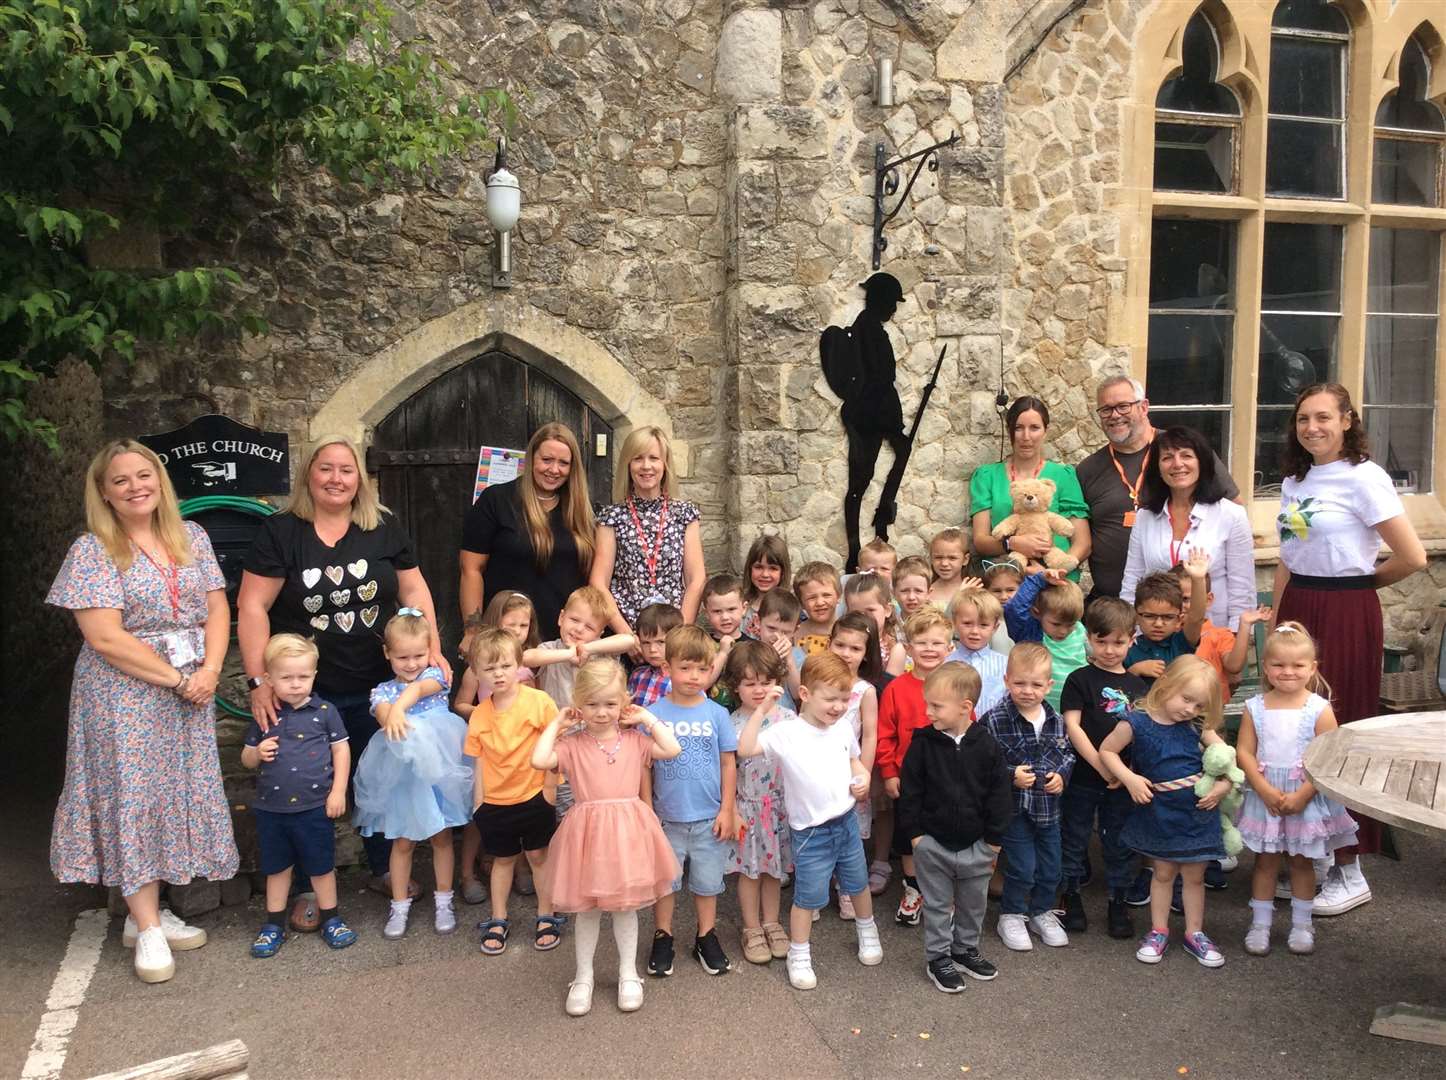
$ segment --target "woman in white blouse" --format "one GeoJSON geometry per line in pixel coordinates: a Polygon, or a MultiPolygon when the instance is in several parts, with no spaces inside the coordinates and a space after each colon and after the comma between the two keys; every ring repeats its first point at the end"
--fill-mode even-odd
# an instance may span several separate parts
{"type": "Polygon", "coordinates": [[[1240,614],[1256,606],[1252,533],[1245,508],[1225,497],[1224,478],[1216,472],[1214,452],[1202,434],[1190,427],[1175,427],[1158,432],[1141,494],[1140,507],[1131,534],[1120,597],[1133,604],[1136,584],[1150,573],[1169,570],[1181,561],[1192,548],[1207,552],[1211,557],[1210,577],[1214,599],[1207,616],[1217,626],[1237,630],[1240,614]]]}
{"type": "MultiPolygon", "coordinates": [[[[1318,384],[1306,388],[1297,398],[1282,461],[1284,476],[1279,517],[1280,559],[1275,576],[1276,620],[1301,622],[1316,640],[1319,672],[1328,681],[1335,717],[1342,724],[1378,714],[1383,652],[1383,621],[1377,590],[1405,579],[1426,567],[1426,554],[1387,472],[1369,459],[1365,432],[1347,390],[1338,384],[1318,384]],[[1391,555],[1378,566],[1376,560],[1383,540],[1390,547],[1391,555]]],[[[1315,915],[1336,915],[1369,901],[1372,896],[1355,855],[1380,851],[1380,830],[1378,822],[1355,815],[1360,826],[1356,847],[1338,850],[1333,868],[1315,901],[1315,915]]]]}

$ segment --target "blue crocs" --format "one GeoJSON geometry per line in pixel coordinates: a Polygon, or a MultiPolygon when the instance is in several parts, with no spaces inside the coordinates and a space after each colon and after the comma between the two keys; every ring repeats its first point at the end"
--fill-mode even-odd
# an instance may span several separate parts
{"type": "Polygon", "coordinates": [[[286,934],[282,927],[274,923],[265,923],[261,928],[251,947],[251,956],[262,959],[273,957],[279,950],[286,940],[286,934]]]}
{"type": "Polygon", "coordinates": [[[337,950],[345,948],[355,943],[358,935],[338,916],[333,916],[320,927],[320,933],[322,938],[330,948],[337,950]]]}

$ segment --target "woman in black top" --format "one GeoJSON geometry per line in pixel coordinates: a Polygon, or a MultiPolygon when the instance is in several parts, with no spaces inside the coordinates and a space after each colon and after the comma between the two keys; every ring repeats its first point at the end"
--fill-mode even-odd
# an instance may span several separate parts
{"type": "MultiPolygon", "coordinates": [[[[264,676],[263,651],[272,633],[293,632],[315,640],[320,653],[315,693],[340,710],[350,737],[353,770],[378,726],[368,707],[371,688],[394,677],[383,655],[382,629],[401,605],[420,609],[432,629],[431,661],[450,675],[450,666],[441,653],[432,596],[418,566],[411,540],[380,503],[353,444],[344,437],[329,437],[318,442],[298,472],[289,509],[264,521],[247,555],[237,605],[237,637],[251,690],[251,711],[264,732],[276,719],[276,699],[264,676]]],[[[369,865],[379,888],[388,870],[390,842],[378,836],[363,839],[369,865]]]]}
{"type": "Polygon", "coordinates": [[[567,426],[554,422],[541,426],[527,444],[525,470],[516,480],[486,488],[466,514],[460,556],[460,608],[468,631],[462,645],[464,655],[487,598],[506,588],[520,591],[532,601],[537,613],[539,635],[544,641],[557,637],[559,614],[570,593],[587,582],[594,552],[595,520],[577,439],[567,426]]]}

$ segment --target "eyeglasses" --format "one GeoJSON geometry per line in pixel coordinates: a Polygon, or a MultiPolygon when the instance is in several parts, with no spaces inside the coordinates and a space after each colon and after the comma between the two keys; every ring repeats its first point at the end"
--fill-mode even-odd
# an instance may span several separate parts
{"type": "Polygon", "coordinates": [[[1133,401],[1125,402],[1110,405],[1100,406],[1096,411],[1098,416],[1102,419],[1107,419],[1113,415],[1118,415],[1122,416],[1126,414],[1133,408],[1141,403],[1138,399],[1133,401]]]}
{"type": "Polygon", "coordinates": [[[1140,620],[1155,623],[1162,623],[1181,618],[1181,614],[1177,612],[1165,613],[1154,613],[1139,611],[1135,612],[1140,620]]]}

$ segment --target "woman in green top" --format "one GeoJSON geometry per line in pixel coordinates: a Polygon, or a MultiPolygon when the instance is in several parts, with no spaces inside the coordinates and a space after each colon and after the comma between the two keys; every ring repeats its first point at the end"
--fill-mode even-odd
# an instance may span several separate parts
{"type": "MultiPolygon", "coordinates": [[[[1054,537],[1054,544],[1081,564],[1091,551],[1088,512],[1073,466],[1043,460],[1043,448],[1049,424],[1049,410],[1042,400],[1028,395],[1017,398],[1006,413],[1006,425],[1011,441],[1011,452],[1004,460],[979,467],[970,478],[971,538],[976,555],[998,560],[1008,552],[1021,554],[1031,561],[1041,560],[1048,549],[1043,541],[1026,537],[1009,537],[1004,543],[991,536],[991,530],[1013,511],[1009,487],[1014,479],[1039,477],[1053,482],[1056,490],[1049,510],[1074,521],[1073,538],[1054,537]]],[[[1077,581],[1080,573],[1077,567],[1068,577],[1077,581]]]]}

